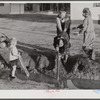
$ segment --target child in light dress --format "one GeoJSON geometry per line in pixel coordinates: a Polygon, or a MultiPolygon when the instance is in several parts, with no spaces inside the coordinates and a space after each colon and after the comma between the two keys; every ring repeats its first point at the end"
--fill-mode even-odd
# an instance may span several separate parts
{"type": "Polygon", "coordinates": [[[17,66],[17,63],[20,55],[17,49],[16,44],[17,46],[17,42],[16,38],[12,38],[10,42],[10,48],[9,59],[9,63],[11,67],[11,69],[10,78],[13,79],[16,77],[15,74],[17,66]]]}
{"type": "Polygon", "coordinates": [[[93,46],[95,38],[95,34],[93,21],[91,17],[91,13],[89,8],[84,8],[82,12],[82,14],[84,18],[83,23],[77,27],[75,28],[80,28],[81,29],[80,34],[83,34],[83,47],[82,45],[83,50],[87,53],[92,60],[95,60],[95,56],[93,48],[93,46]]]}
{"type": "Polygon", "coordinates": [[[21,64],[21,66],[25,72],[27,76],[28,77],[29,77],[29,73],[26,67],[23,62],[23,60],[19,52],[18,51],[17,46],[16,48],[17,42],[16,38],[12,38],[10,42],[10,46],[9,59],[9,63],[11,67],[11,71],[10,76],[11,80],[15,78],[17,76],[15,74],[18,62],[18,60],[21,64]]]}

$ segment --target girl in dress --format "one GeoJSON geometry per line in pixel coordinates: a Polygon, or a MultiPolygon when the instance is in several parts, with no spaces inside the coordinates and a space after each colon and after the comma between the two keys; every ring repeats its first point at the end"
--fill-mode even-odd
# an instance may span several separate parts
{"type": "Polygon", "coordinates": [[[83,50],[87,53],[92,60],[95,60],[95,57],[93,47],[94,42],[95,38],[95,34],[93,21],[91,17],[91,13],[89,9],[90,8],[84,8],[82,12],[84,14],[82,14],[84,18],[83,23],[77,27],[72,28],[74,29],[78,28],[81,29],[80,32],[80,34],[83,34],[83,47],[82,45],[83,50]]]}
{"type": "Polygon", "coordinates": [[[81,31],[81,32],[83,35],[83,47],[82,45],[83,49],[83,50],[87,51],[87,49],[90,53],[90,58],[94,60],[95,58],[93,48],[93,46],[95,38],[95,34],[93,21],[91,17],[91,13],[89,9],[90,8],[84,8],[83,11],[84,20],[83,23],[83,27],[81,31]]]}

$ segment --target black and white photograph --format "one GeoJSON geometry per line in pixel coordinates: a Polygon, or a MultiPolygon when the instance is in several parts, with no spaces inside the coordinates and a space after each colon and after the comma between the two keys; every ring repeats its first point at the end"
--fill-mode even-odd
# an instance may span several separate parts
{"type": "Polygon", "coordinates": [[[46,3],[15,3],[0,3],[0,90],[46,90],[46,92],[50,92],[49,90],[55,89],[56,91],[63,90],[79,90],[83,89],[85,90],[96,89],[100,89],[100,3],[73,3],[74,2],[68,3],[58,3],[50,3],[52,2],[46,3]]]}

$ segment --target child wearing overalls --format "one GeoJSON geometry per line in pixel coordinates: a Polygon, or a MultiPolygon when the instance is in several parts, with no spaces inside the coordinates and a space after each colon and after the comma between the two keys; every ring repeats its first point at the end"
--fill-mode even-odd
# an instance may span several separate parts
{"type": "Polygon", "coordinates": [[[63,40],[63,44],[65,45],[62,46],[63,52],[65,55],[65,62],[67,62],[68,57],[69,53],[70,43],[70,26],[71,22],[65,11],[60,11],[56,19],[56,25],[57,31],[57,35],[54,39],[54,47],[56,48],[56,52],[59,48],[59,46],[55,45],[58,43],[56,43],[58,38],[61,38],[63,40]]]}

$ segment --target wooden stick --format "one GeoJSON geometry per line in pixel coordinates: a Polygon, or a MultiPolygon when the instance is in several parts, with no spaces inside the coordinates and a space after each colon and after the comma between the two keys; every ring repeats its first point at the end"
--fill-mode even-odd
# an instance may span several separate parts
{"type": "Polygon", "coordinates": [[[57,53],[57,80],[59,83],[59,61],[60,63],[59,56],[59,50],[57,53]]]}
{"type": "Polygon", "coordinates": [[[21,64],[21,66],[23,69],[27,77],[29,77],[29,73],[23,62],[23,60],[21,56],[19,56],[19,60],[21,64]]]}

